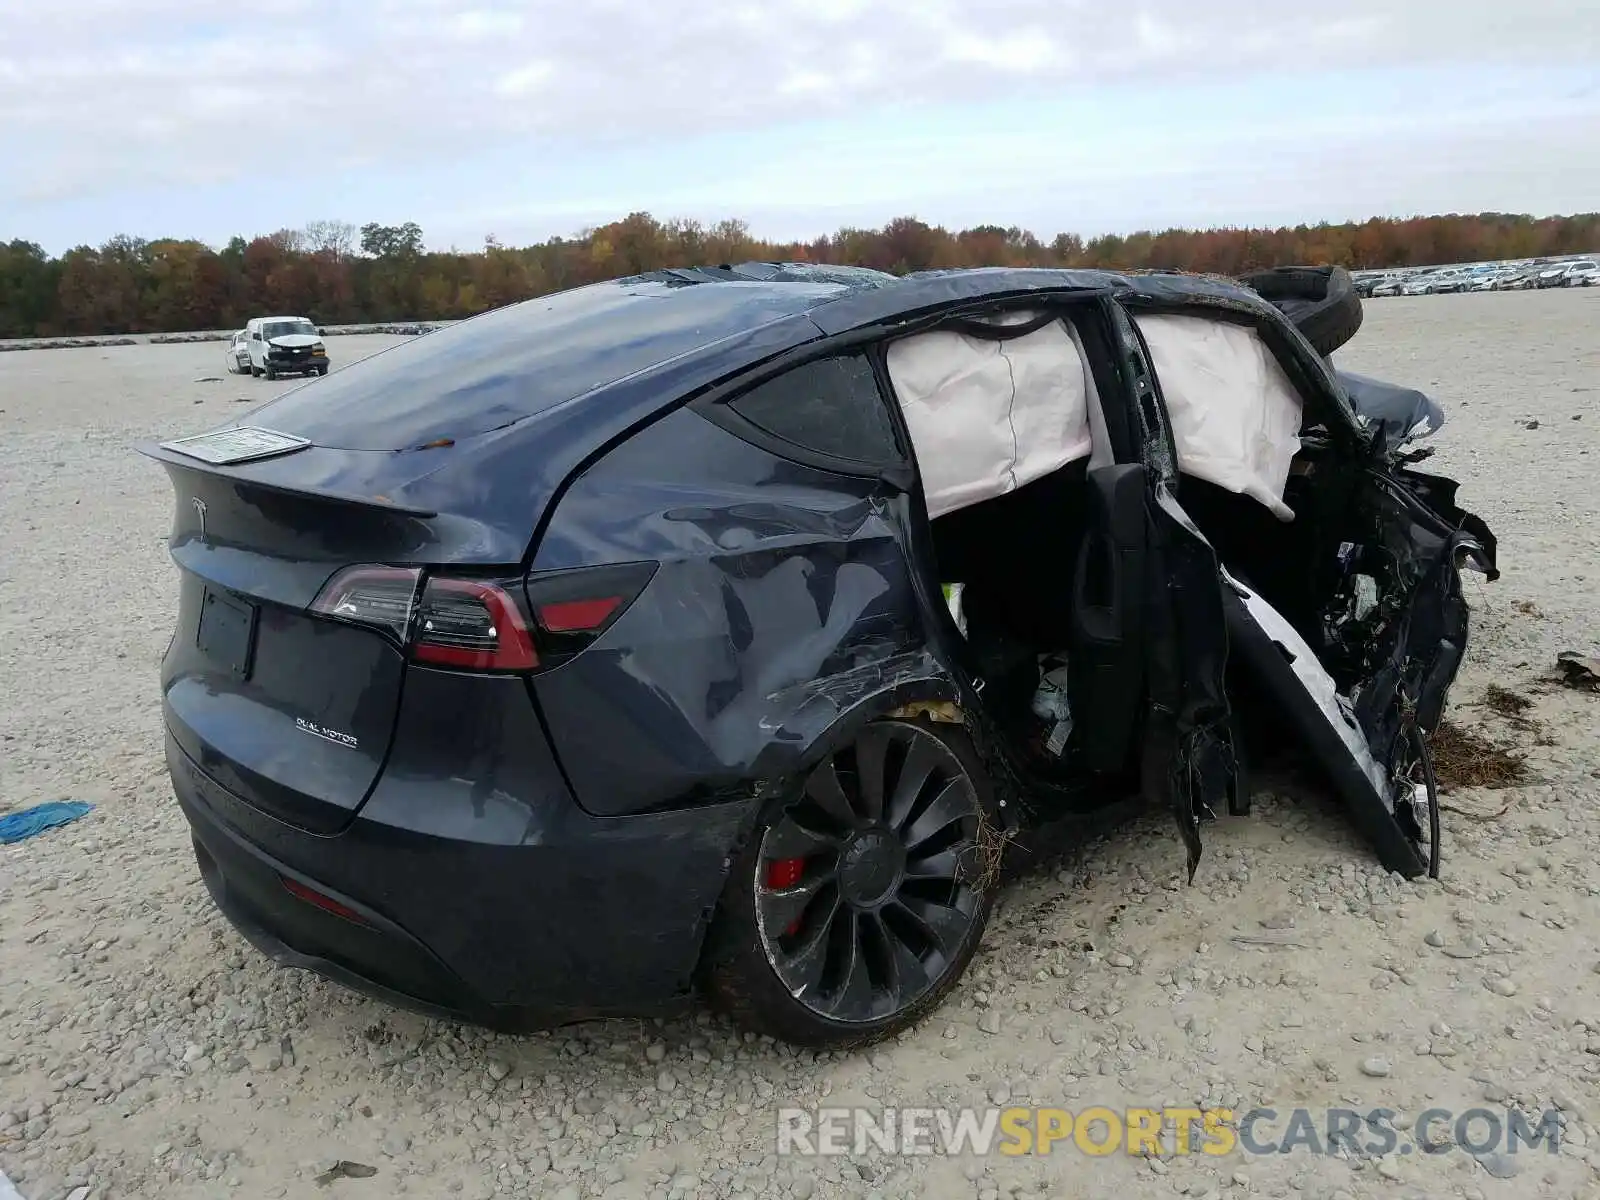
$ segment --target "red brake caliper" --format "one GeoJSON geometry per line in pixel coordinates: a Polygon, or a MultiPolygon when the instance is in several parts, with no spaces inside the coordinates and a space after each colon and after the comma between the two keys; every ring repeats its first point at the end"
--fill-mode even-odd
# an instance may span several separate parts
{"type": "MultiPolygon", "coordinates": [[[[765,886],[772,891],[785,891],[797,885],[802,878],[805,860],[801,858],[768,860],[766,872],[765,886]]],[[[800,919],[797,915],[785,931],[785,936],[791,936],[799,929],[800,919]]]]}

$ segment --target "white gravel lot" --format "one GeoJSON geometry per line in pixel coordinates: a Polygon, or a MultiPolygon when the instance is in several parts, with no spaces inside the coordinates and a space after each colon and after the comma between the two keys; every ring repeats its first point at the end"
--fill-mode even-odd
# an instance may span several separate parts
{"type": "MultiPolygon", "coordinates": [[[[211,909],[163,770],[156,669],[170,632],[176,575],[164,551],[172,505],[164,473],[128,448],[138,438],[202,430],[284,386],[222,374],[216,344],[29,351],[0,356],[0,811],[69,796],[98,805],[83,821],[0,851],[0,1165],[29,1200],[56,1200],[86,1186],[91,1197],[345,1197],[918,1196],[1021,1200],[1031,1196],[1600,1196],[1600,698],[1540,683],[1561,649],[1600,650],[1596,598],[1600,574],[1600,290],[1378,300],[1341,362],[1433,391],[1448,409],[1436,465],[1463,478],[1463,497],[1501,536],[1502,581],[1471,584],[1477,638],[1455,697],[1455,716],[1525,743],[1537,782],[1514,790],[1449,795],[1443,885],[1390,880],[1324,797],[1285,785],[1258,796],[1256,814],[1211,825],[1195,886],[1181,885],[1182,851],[1166,819],[1146,820],[1011,889],[966,982],[923,1027],[866,1055],[814,1056],[741,1039],[718,1021],[594,1024],[518,1040],[403,1015],[262,959],[211,909]],[[1403,1132],[1424,1108],[1562,1109],[1567,1128],[1561,1153],[1249,1156],[1091,1157],[1067,1146],[1044,1158],[777,1158],[774,1109],[781,1104],[991,1104],[1393,1108],[1403,1132]],[[1545,738],[1515,732],[1480,703],[1490,680],[1528,693],[1545,738]],[[314,1176],[340,1158],[377,1171],[319,1186],[314,1176]]],[[[400,340],[350,337],[335,346],[344,360],[400,340]]]]}

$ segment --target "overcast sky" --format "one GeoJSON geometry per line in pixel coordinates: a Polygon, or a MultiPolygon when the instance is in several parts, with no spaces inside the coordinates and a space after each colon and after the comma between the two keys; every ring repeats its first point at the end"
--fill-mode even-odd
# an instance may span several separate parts
{"type": "Polygon", "coordinates": [[[322,219],[421,223],[431,246],[477,247],[486,233],[519,244],[647,209],[659,217],[747,218],[758,235],[792,239],[909,214],[944,225],[1020,224],[1042,235],[1490,210],[1562,213],[1600,209],[1600,4],[1593,0],[848,0],[282,0],[227,6],[200,0],[0,0],[0,241],[22,236],[56,252],[120,232],[222,241],[322,219]]]}

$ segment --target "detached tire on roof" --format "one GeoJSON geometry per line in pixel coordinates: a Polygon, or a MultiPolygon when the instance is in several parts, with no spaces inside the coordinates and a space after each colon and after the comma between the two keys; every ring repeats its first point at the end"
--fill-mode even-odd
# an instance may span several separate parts
{"type": "Polygon", "coordinates": [[[1292,321],[1320,355],[1328,356],[1351,340],[1361,327],[1363,316],[1361,299],[1347,270],[1342,267],[1306,267],[1290,266],[1241,276],[1240,281],[1278,308],[1292,321]]]}

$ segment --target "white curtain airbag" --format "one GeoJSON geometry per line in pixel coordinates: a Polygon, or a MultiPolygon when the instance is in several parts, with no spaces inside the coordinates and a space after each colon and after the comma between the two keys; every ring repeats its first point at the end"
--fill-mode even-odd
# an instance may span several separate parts
{"type": "Polygon", "coordinates": [[[1298,392],[1255,329],[1198,316],[1151,314],[1136,318],[1151,354],[1172,427],[1180,471],[1233,492],[1251,496],[1269,508],[1280,520],[1292,520],[1294,515],[1282,499],[1292,460],[1300,448],[1301,403],[1298,392]]]}
{"type": "MultiPolygon", "coordinates": [[[[886,357],[890,378],[912,438],[931,518],[1010,492],[1091,453],[1086,365],[1074,339],[1060,320],[1031,333],[999,342],[944,329],[891,343],[886,357]]],[[[1007,314],[996,323],[1019,324],[1035,319],[1032,313],[1007,314]]]]}

